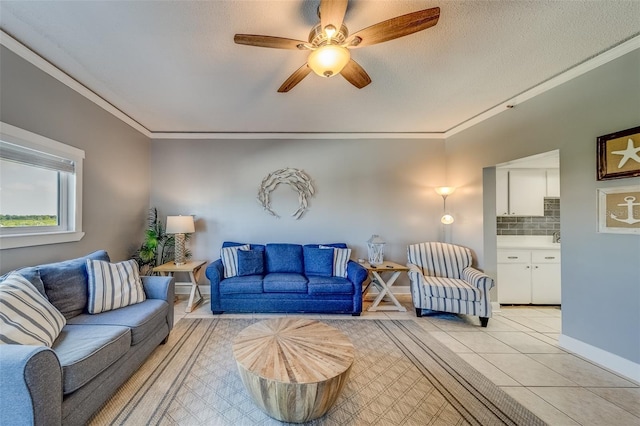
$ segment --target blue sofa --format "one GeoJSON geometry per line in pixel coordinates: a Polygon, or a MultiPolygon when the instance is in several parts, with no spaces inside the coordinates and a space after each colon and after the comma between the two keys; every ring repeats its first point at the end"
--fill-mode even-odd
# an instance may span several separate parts
{"type": "MultiPolygon", "coordinates": [[[[225,269],[222,257],[207,266],[206,275],[211,284],[211,309],[214,314],[220,314],[224,312],[248,312],[275,313],[281,312],[320,313],[348,313],[358,317],[362,311],[362,285],[367,276],[367,270],[356,262],[349,260],[346,265],[346,277],[336,276],[333,254],[334,250],[321,249],[317,244],[302,245],[296,244],[248,244],[250,250],[237,250],[238,275],[225,278],[225,269]]],[[[244,245],[236,242],[225,242],[222,248],[239,247],[244,245]]],[[[346,244],[339,243],[322,246],[341,249],[347,249],[346,244]]]]}
{"type": "Polygon", "coordinates": [[[86,266],[86,259],[110,261],[106,251],[99,251],[81,258],[21,269],[16,271],[33,284],[66,318],[66,324],[51,347],[11,344],[0,345],[0,375],[2,384],[0,390],[0,425],[84,425],[91,417],[142,364],[155,348],[167,339],[173,323],[174,280],[170,277],[141,277],[146,297],[143,302],[93,315],[86,313],[88,276],[86,266]]]}

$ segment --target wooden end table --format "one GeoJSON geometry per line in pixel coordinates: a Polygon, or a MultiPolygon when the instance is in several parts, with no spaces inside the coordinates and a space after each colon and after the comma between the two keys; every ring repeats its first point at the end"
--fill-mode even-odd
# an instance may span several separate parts
{"type": "Polygon", "coordinates": [[[354,348],[348,337],[335,328],[315,320],[283,317],[263,321],[253,324],[241,331],[233,342],[232,349],[243,384],[256,405],[271,417],[286,422],[300,423],[310,421],[324,415],[335,402],[346,383],[355,355],[354,348]]]}
{"type": "Polygon", "coordinates": [[[367,311],[397,311],[406,312],[406,308],[398,301],[391,291],[391,288],[402,272],[410,271],[408,267],[391,261],[384,261],[382,264],[372,265],[366,262],[361,265],[366,268],[369,274],[370,281],[363,291],[363,301],[369,290],[372,284],[378,289],[379,293],[367,311]],[[381,306],[379,305],[386,296],[392,305],[381,306]],[[391,273],[386,282],[381,275],[385,273],[391,273]]]}
{"type": "Polygon", "coordinates": [[[175,284],[187,284],[191,286],[189,301],[185,311],[188,313],[192,312],[202,301],[203,297],[199,289],[198,280],[202,272],[202,267],[208,262],[197,260],[195,261],[188,261],[181,265],[177,265],[172,261],[163,264],[154,268],[153,271],[159,273],[164,276],[173,276],[175,272],[185,272],[189,274],[190,281],[177,283],[175,284]],[[195,300],[197,294],[198,299],[195,300]]]}

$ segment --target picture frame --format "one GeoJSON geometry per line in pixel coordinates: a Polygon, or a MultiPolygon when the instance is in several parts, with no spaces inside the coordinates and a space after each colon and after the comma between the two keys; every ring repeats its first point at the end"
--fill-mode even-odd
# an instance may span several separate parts
{"type": "Polygon", "coordinates": [[[640,126],[604,135],[597,138],[597,181],[605,180],[635,177],[640,176],[640,126]]]}
{"type": "Polygon", "coordinates": [[[640,235],[640,185],[603,188],[598,188],[598,233],[635,234],[640,235]]]}

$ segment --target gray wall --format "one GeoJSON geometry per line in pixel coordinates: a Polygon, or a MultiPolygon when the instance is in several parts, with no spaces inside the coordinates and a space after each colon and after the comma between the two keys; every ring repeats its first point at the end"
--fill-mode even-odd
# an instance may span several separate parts
{"type": "Polygon", "coordinates": [[[149,198],[150,177],[149,168],[150,143],[149,139],[101,108],[5,48],[0,49],[0,120],[26,130],[81,149],[85,151],[83,190],[83,229],[85,236],[80,242],[1,250],[0,255],[0,271],[3,273],[17,267],[72,258],[100,249],[106,249],[114,260],[121,260],[129,257],[141,240],[146,221],[149,198]]]}
{"type": "MultiPolygon", "coordinates": [[[[640,51],[635,51],[447,139],[447,173],[450,184],[462,188],[451,197],[451,204],[458,218],[453,228],[453,240],[475,248],[483,246],[483,169],[507,161],[560,148],[561,196],[563,334],[636,363],[640,363],[640,236],[596,233],[597,188],[636,184],[640,183],[639,178],[600,182],[596,181],[596,137],[640,125],[640,51]]],[[[480,253],[481,261],[487,271],[495,271],[495,259],[487,253],[480,253]]],[[[486,250],[495,250],[495,237],[487,233],[486,250]]],[[[485,203],[495,203],[495,194],[485,194],[485,203]]],[[[488,216],[486,204],[484,220],[495,222],[495,216],[488,216]]],[[[484,186],[485,191],[495,191],[495,182],[484,186]]]]}
{"type": "Polygon", "coordinates": [[[367,257],[366,242],[374,232],[386,240],[385,259],[406,263],[406,244],[439,238],[442,200],[432,188],[443,184],[444,168],[444,143],[440,140],[347,140],[154,140],[152,154],[152,189],[151,204],[159,208],[161,215],[192,214],[196,216],[196,232],[189,244],[196,258],[216,260],[224,240],[259,243],[276,242],[313,243],[346,242],[355,250],[354,257],[367,257]],[[310,210],[298,221],[290,216],[298,207],[297,193],[282,183],[272,193],[272,208],[282,217],[276,218],[268,214],[256,200],[260,183],[268,174],[284,167],[303,169],[311,178],[317,191],[315,197],[310,199],[310,210]]]}

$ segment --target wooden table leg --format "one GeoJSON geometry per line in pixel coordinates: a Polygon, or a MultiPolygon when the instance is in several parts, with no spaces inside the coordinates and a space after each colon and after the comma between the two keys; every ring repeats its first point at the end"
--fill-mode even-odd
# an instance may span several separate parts
{"type": "Polygon", "coordinates": [[[189,301],[186,310],[187,314],[191,312],[203,301],[203,297],[201,292],[197,283],[196,273],[192,272],[188,273],[190,278],[191,284],[191,288],[189,301]],[[195,300],[196,296],[196,292],[199,299],[195,300]]]}
{"type": "Polygon", "coordinates": [[[392,293],[391,288],[400,274],[400,271],[394,272],[386,283],[377,271],[372,271],[375,280],[371,279],[379,289],[380,292],[372,304],[367,310],[372,312],[386,310],[395,310],[403,312],[406,312],[406,310],[392,293]],[[394,306],[378,306],[385,296],[388,297],[394,306]]]}

